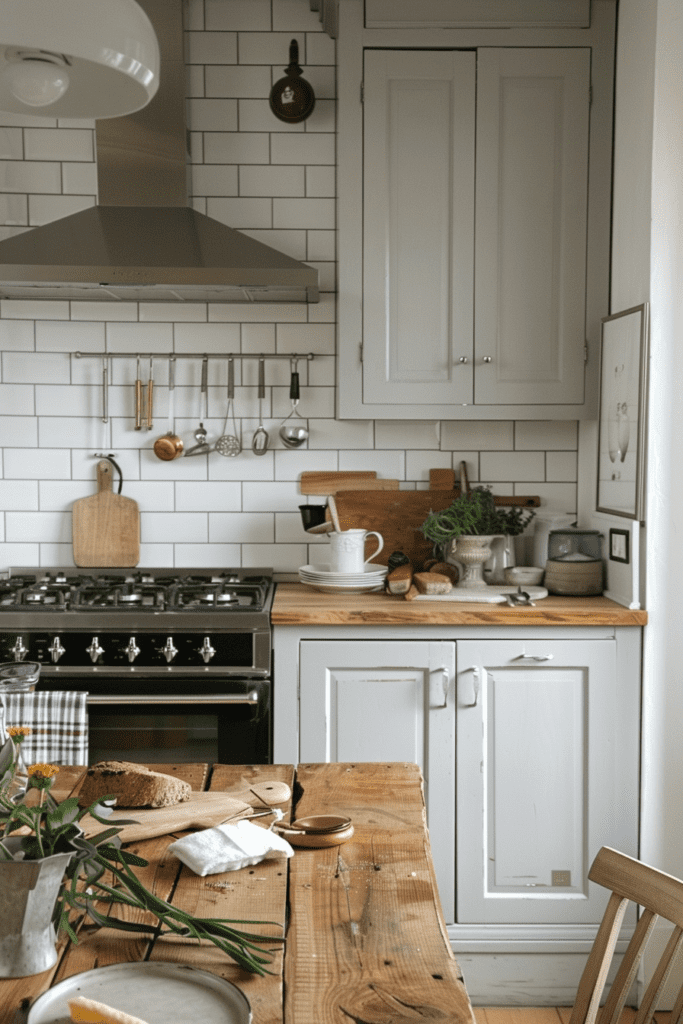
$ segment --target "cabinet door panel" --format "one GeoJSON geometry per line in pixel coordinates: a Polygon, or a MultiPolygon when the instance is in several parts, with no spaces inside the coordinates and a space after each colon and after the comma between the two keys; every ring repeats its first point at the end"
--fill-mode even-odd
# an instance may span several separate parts
{"type": "Polygon", "coordinates": [[[585,291],[587,224],[588,141],[590,62],[589,49],[482,49],[478,52],[475,344],[475,403],[581,403],[584,397],[585,291]]]}
{"type": "Polygon", "coordinates": [[[455,769],[453,754],[455,738],[455,643],[448,641],[311,641],[300,644],[300,760],[311,762],[356,762],[409,761],[420,765],[425,781],[425,795],[433,856],[445,918],[451,923],[454,909],[455,769]]]}
{"type": "Polygon", "coordinates": [[[363,399],[368,402],[471,402],[473,250],[475,55],[470,52],[367,51],[365,57],[364,155],[364,298],[363,399]]]}
{"type": "Polygon", "coordinates": [[[457,805],[458,876],[457,881],[457,920],[462,923],[504,922],[508,923],[599,922],[605,895],[586,878],[589,866],[601,845],[623,846],[623,836],[618,824],[615,757],[616,645],[613,640],[530,642],[458,642],[457,805]],[[472,699],[472,677],[478,682],[476,705],[472,699]]]}

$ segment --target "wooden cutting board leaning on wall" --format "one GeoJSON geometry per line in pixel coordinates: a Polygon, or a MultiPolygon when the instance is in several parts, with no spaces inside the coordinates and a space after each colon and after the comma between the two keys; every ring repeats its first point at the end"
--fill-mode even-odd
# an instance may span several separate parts
{"type": "Polygon", "coordinates": [[[138,505],[134,500],[112,492],[112,464],[105,459],[97,463],[97,494],[74,501],[72,514],[73,551],[75,564],[80,567],[135,567],[140,558],[140,525],[138,505]]]}

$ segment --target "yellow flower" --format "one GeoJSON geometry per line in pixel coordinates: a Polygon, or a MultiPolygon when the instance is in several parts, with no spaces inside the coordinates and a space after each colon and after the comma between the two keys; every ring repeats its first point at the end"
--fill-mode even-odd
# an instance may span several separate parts
{"type": "Polygon", "coordinates": [[[6,729],[9,736],[20,742],[32,731],[30,727],[20,726],[11,726],[6,729]]]}
{"type": "Polygon", "coordinates": [[[58,767],[50,764],[39,763],[28,766],[27,771],[29,776],[41,780],[48,780],[58,773],[59,769],[58,767]]]}

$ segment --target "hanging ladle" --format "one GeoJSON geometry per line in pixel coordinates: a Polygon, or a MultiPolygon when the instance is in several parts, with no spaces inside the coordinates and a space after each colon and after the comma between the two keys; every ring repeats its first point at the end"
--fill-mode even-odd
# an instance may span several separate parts
{"type": "Polygon", "coordinates": [[[279,435],[285,447],[292,449],[298,448],[305,443],[309,436],[309,432],[305,424],[305,420],[299,414],[297,408],[300,396],[299,377],[297,370],[298,360],[293,357],[291,365],[290,397],[292,404],[292,409],[282,422],[279,431],[279,435]],[[287,422],[292,416],[297,417],[300,421],[287,422]]]}
{"type": "Polygon", "coordinates": [[[234,360],[230,356],[228,364],[228,402],[222,435],[217,440],[214,447],[219,454],[228,457],[238,456],[242,450],[242,444],[238,432],[234,412],[234,360]],[[232,411],[232,418],[233,434],[227,434],[228,420],[232,411]]]}
{"type": "MultiPolygon", "coordinates": [[[[186,451],[185,457],[188,457],[208,453],[212,450],[212,446],[206,442],[207,432],[204,426],[203,420],[200,420],[200,424],[194,435],[198,443],[194,446],[186,451]]],[[[204,396],[203,406],[204,410],[204,419],[208,419],[208,357],[204,356],[202,362],[200,396],[204,396]]]]}
{"type": "Polygon", "coordinates": [[[269,440],[269,436],[263,425],[262,404],[265,397],[265,372],[264,357],[259,358],[258,381],[259,419],[259,424],[252,438],[252,450],[255,455],[263,455],[267,450],[269,440]]]}

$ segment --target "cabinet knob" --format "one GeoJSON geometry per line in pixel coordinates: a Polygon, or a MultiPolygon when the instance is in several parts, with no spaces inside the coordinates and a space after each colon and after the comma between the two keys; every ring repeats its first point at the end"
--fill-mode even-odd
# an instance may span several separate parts
{"type": "Polygon", "coordinates": [[[482,362],[487,364],[492,362],[493,360],[491,356],[485,356],[483,357],[482,358],[482,362]]]}
{"type": "Polygon", "coordinates": [[[464,356],[460,356],[458,362],[461,364],[467,364],[468,362],[468,357],[464,356]]]}

